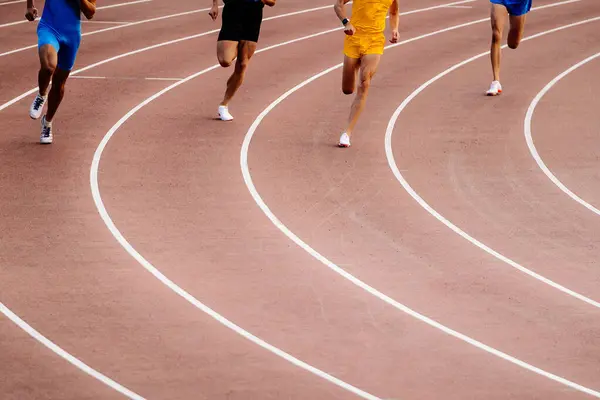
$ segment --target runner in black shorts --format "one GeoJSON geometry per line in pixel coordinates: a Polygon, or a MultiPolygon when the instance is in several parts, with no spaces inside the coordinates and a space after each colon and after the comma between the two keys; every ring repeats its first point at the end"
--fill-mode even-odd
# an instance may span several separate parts
{"type": "MultiPolygon", "coordinates": [[[[227,82],[227,88],[223,100],[220,104],[218,110],[219,118],[224,121],[233,120],[233,116],[229,113],[228,105],[234,95],[241,85],[250,59],[254,53],[258,42],[263,15],[263,9],[265,4],[271,7],[275,5],[276,0],[224,0],[224,5],[222,19],[222,25],[217,44],[217,56],[221,66],[228,67],[237,59],[233,73],[227,82]]],[[[213,0],[213,5],[209,14],[214,21],[219,14],[218,0],[213,0]]]]}

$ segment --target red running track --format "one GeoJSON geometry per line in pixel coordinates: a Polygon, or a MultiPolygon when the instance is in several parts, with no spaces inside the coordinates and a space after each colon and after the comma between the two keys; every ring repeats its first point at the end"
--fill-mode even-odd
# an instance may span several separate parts
{"type": "MultiPolygon", "coordinates": [[[[337,399],[358,397],[388,399],[592,399],[600,388],[600,310],[518,271],[451,231],[419,205],[396,180],[387,161],[384,140],[390,118],[400,103],[423,83],[450,67],[488,48],[489,25],[485,20],[490,4],[482,0],[437,9],[440,0],[406,0],[401,11],[428,10],[401,17],[402,39],[411,39],[461,24],[465,26],[419,39],[386,51],[351,149],[341,150],[334,146],[352,100],[340,93],[340,70],[334,70],[292,93],[261,119],[248,149],[248,165],[257,193],[289,231],[344,271],[397,302],[475,340],[567,381],[549,379],[424,323],[343,278],[289,239],[266,217],[247,188],[239,163],[244,137],[259,114],[286,91],[341,61],[341,31],[323,33],[338,27],[328,2],[286,1],[267,11],[268,17],[319,7],[323,9],[264,21],[261,49],[304,38],[257,54],[232,108],[236,121],[226,124],[213,119],[229,70],[214,69],[176,86],[115,126],[132,108],[178,81],[145,78],[181,79],[213,66],[216,34],[198,35],[218,28],[203,11],[85,36],[76,68],[183,37],[188,39],[125,56],[82,72],[68,83],[68,93],[56,121],[56,141],[50,148],[37,145],[38,125],[26,116],[31,97],[3,106],[35,86],[35,49],[0,57],[0,164],[0,302],[41,334],[80,361],[145,399],[337,399]],[[100,216],[89,184],[94,155],[107,132],[112,133],[99,161],[98,188],[107,213],[100,216]],[[186,290],[186,295],[241,327],[235,332],[175,293],[172,288],[186,290]],[[237,334],[247,332],[304,363],[302,368],[237,334]],[[131,257],[132,249],[172,282],[170,289],[131,257]],[[132,247],[126,252],[104,223],[108,216],[132,247]]],[[[503,95],[492,99],[481,96],[489,82],[489,60],[484,56],[436,81],[413,100],[399,116],[391,144],[398,167],[408,183],[431,207],[476,239],[527,268],[599,302],[596,233],[600,227],[598,217],[572,200],[547,179],[530,155],[523,136],[523,120],[531,100],[554,76],[599,50],[598,22],[592,21],[524,42],[518,51],[503,53],[503,95]]],[[[586,200],[594,201],[594,134],[596,101],[592,95],[595,62],[561,80],[537,110],[533,124],[539,151],[572,187],[587,187],[586,200]]],[[[0,325],[0,394],[2,399],[110,399],[124,396],[60,357],[3,316],[0,325]]],[[[533,11],[525,35],[532,35],[600,16],[600,3],[583,0],[533,11]]],[[[194,2],[153,1],[99,12],[98,21],[134,22],[201,8],[194,2]]],[[[33,23],[0,28],[2,52],[36,43],[33,23]]],[[[5,5],[0,23],[19,20],[23,5],[5,5]]]]}

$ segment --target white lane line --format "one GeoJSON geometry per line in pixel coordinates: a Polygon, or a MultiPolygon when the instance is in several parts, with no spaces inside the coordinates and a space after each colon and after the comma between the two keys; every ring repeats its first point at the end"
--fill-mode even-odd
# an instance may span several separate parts
{"type": "Polygon", "coordinates": [[[11,4],[24,3],[27,1],[25,0],[14,0],[16,1],[12,1],[4,2],[0,3],[0,6],[11,5],[11,4]]]}
{"type": "MultiPolygon", "coordinates": [[[[186,41],[209,35],[214,33],[218,33],[220,29],[212,30],[193,35],[180,38],[142,48],[121,54],[98,62],[73,71],[70,75],[72,77],[88,70],[111,62],[120,59],[151,50],[186,41]]],[[[267,21],[305,13],[314,12],[331,8],[331,6],[324,6],[320,7],[314,8],[274,16],[266,18],[262,21],[267,21]]],[[[18,102],[28,96],[37,92],[38,88],[36,87],[24,93],[1,105],[0,106],[0,111],[1,111],[18,102]]],[[[328,31],[284,43],[287,44],[297,41],[306,39],[326,33],[332,32],[340,29],[338,28],[328,31]]],[[[121,26],[106,28],[110,30],[120,28],[121,26]]],[[[278,45],[270,47],[277,47],[278,45]]]]}
{"type": "MultiPolygon", "coordinates": [[[[0,28],[2,28],[16,25],[28,22],[30,22],[31,21],[23,20],[21,21],[12,22],[10,23],[0,24],[0,28]]],[[[36,19],[36,21],[38,20],[40,19],[36,19]]]]}
{"type": "Polygon", "coordinates": [[[548,91],[562,79],[572,72],[586,64],[600,57],[599,53],[589,57],[573,66],[559,75],[546,85],[537,95],[531,103],[526,114],[524,125],[524,132],[527,144],[531,154],[540,168],[549,179],[561,190],[574,200],[596,214],[600,216],[600,210],[584,200],[573,192],[556,177],[546,165],[535,147],[532,135],[532,118],[535,110],[538,104],[548,91]]]}
{"type": "MultiPolygon", "coordinates": [[[[95,164],[96,170],[91,172],[90,179],[95,180],[97,196],[94,200],[104,221],[120,244],[145,268],[166,285],[189,302],[218,321],[239,334],[271,352],[304,369],[340,387],[365,399],[374,400],[381,400],[377,397],[361,390],[304,362],[275,347],[237,326],[196,299],[163,275],[132,248],[116,228],[108,215],[100,197],[97,182],[97,170],[103,149],[113,133],[109,132],[96,152],[92,166],[92,170],[95,164]],[[114,232],[110,227],[114,227],[114,232]]],[[[218,29],[199,34],[150,46],[107,59],[73,72],[73,75],[120,58],[157,48],[214,33],[219,31],[218,29]]],[[[271,20],[330,8],[332,6],[326,6],[269,17],[263,20],[271,20]]],[[[264,51],[331,32],[331,30],[290,41],[258,50],[257,52],[264,51]]],[[[28,95],[37,92],[37,87],[0,106],[0,112],[28,95]]],[[[60,356],[64,358],[69,353],[63,353],[57,345],[49,346],[44,341],[43,336],[32,336],[39,340],[60,356]]],[[[18,316],[6,308],[6,315],[14,322],[23,329],[27,329],[28,325],[22,324],[18,316]]],[[[220,65],[215,65],[194,76],[198,76],[213,69],[217,69],[220,65]]],[[[119,126],[138,110],[136,109],[121,120],[119,126]]],[[[154,99],[155,97],[139,106],[139,109],[154,99]]],[[[76,360],[67,359],[77,366],[76,360]]],[[[94,194],[94,186],[92,182],[92,191],[94,194]]],[[[184,82],[179,80],[176,85],[184,82]]],[[[114,127],[115,132],[119,127],[114,127]]]]}
{"type": "Polygon", "coordinates": [[[134,0],[136,1],[132,1],[123,3],[108,5],[97,7],[97,10],[109,9],[114,8],[120,7],[133,5],[143,3],[147,3],[153,1],[151,0],[134,0]]]}
{"type": "MultiPolygon", "coordinates": [[[[139,253],[129,243],[122,235],[110,217],[102,201],[98,183],[98,172],[100,160],[103,152],[111,138],[124,123],[142,108],[167,92],[185,83],[218,67],[215,65],[188,77],[162,90],[146,100],[133,109],[112,127],[100,144],[95,153],[90,173],[90,182],[95,203],[103,220],[112,234],[128,253],[133,257],[146,269],[170,288],[200,309],[245,337],[266,349],[271,351],[300,367],[307,369],[305,364],[282,351],[267,344],[226,319],[200,302],[161,273],[139,253]]],[[[447,327],[429,318],[418,313],[369,286],[329,261],[304,243],[281,223],[262,201],[252,183],[247,164],[247,152],[252,133],[249,131],[243,145],[241,158],[242,170],[246,184],[257,202],[275,224],[295,242],[324,264],[355,284],[404,312],[442,331],[481,349],[540,375],[600,399],[600,393],[533,366],[447,327]]],[[[488,20],[484,19],[442,30],[387,47],[394,47],[437,34],[488,20]]],[[[325,71],[293,89],[294,91],[323,75],[340,67],[341,63],[325,71]]],[[[319,370],[308,369],[312,372],[340,386],[340,382],[332,380],[330,376],[319,370]]],[[[265,52],[269,48],[258,50],[265,52]]],[[[252,125],[256,129],[257,123],[252,125]]],[[[262,117],[267,114],[263,112],[262,117]]],[[[292,93],[288,92],[285,96],[292,93]]]]}
{"type": "MultiPolygon", "coordinates": [[[[341,68],[342,64],[338,64],[312,77],[291,89],[268,106],[256,119],[248,131],[242,146],[240,161],[241,168],[244,179],[249,191],[257,204],[275,226],[300,247],[326,266],[357,286],[399,310],[431,326],[480,349],[530,371],[594,397],[600,398],[600,392],[586,387],[532,365],[456,331],[420,313],[397,301],[362,281],[338,266],[311,247],[285,226],[274,214],[269,208],[259,194],[252,180],[248,164],[248,158],[249,146],[258,126],[270,111],[293,93],[319,78],[337,69],[341,68]]],[[[390,48],[398,46],[456,28],[455,27],[425,35],[385,47],[390,48]]],[[[529,39],[560,30],[590,22],[600,18],[595,18],[555,29],[530,37],[529,39]]],[[[400,174],[396,167],[395,173],[400,174]]],[[[463,25],[472,25],[472,23],[463,25]]]]}
{"type": "MultiPolygon", "coordinates": [[[[154,45],[149,46],[125,53],[112,57],[73,71],[70,76],[74,76],[80,73],[116,60],[158,48],[190,40],[209,35],[209,34],[218,33],[220,29],[216,29],[197,34],[172,40],[154,45]]],[[[267,21],[312,12],[330,9],[329,5],[274,16],[266,18],[262,21],[267,21]]],[[[477,0],[463,0],[454,2],[401,13],[401,15],[409,15],[442,8],[448,5],[452,5],[472,2],[477,0]]],[[[263,51],[311,38],[343,29],[344,28],[336,28],[283,43],[264,49],[258,51],[263,51]]],[[[1,111],[30,95],[35,94],[38,88],[36,87],[5,103],[0,106],[1,111]]],[[[122,26],[107,28],[109,30],[121,28],[122,26]]],[[[581,1],[579,0],[570,0],[573,1],[581,1]]]]}
{"type": "MultiPolygon", "coordinates": [[[[477,55],[457,64],[434,77],[422,85],[403,101],[393,115],[386,132],[385,147],[389,165],[397,179],[405,189],[417,202],[422,207],[442,223],[459,235],[473,244],[501,261],[541,282],[546,284],[566,294],[595,307],[600,308],[600,303],[553,281],[521,265],[491,248],[473,237],[451,222],[429,205],[409,184],[400,172],[395,161],[392,148],[392,138],[394,127],[401,113],[413,99],[429,86],[438,80],[463,66],[489,54],[489,51],[477,55]]],[[[523,42],[565,29],[574,27],[600,20],[600,17],[596,17],[536,34],[523,39],[523,42]]]]}
{"type": "Polygon", "coordinates": [[[96,80],[133,80],[140,81],[138,80],[157,81],[179,81],[184,78],[179,78],[157,77],[123,77],[115,76],[117,77],[95,76],[90,76],[76,75],[72,77],[73,79],[96,80]]]}
{"type": "MultiPolygon", "coordinates": [[[[229,328],[246,338],[297,366],[306,370],[342,388],[363,398],[373,400],[381,400],[377,397],[359,389],[304,362],[273,346],[239,327],[202,303],[171,281],[141,256],[126,240],[120,233],[110,218],[102,202],[97,181],[97,176],[100,158],[107,143],[119,127],[138,110],[167,91],[187,81],[219,67],[219,65],[215,65],[185,80],[180,81],[152,97],[125,116],[105,137],[99,146],[95,154],[90,175],[92,190],[95,203],[104,222],[120,244],[145,268],[167,286],[195,306],[229,328]]],[[[215,30],[141,49],[108,59],[73,72],[75,74],[116,59],[141,52],[201,36],[219,31],[215,30]]],[[[315,34],[258,50],[257,52],[265,51],[296,42],[339,30],[335,29],[315,34]]],[[[266,18],[265,20],[275,19],[297,14],[331,8],[327,6],[266,18]]],[[[15,103],[27,95],[36,92],[36,88],[0,106],[0,111],[15,103]]],[[[416,10],[412,13],[420,11],[416,10]]]]}
{"type": "Polygon", "coordinates": [[[89,366],[61,348],[40,333],[15,314],[0,301],[0,312],[36,340],[55,353],[82,371],[127,397],[136,400],[145,400],[143,397],[128,389],[89,366]]]}
{"type": "Polygon", "coordinates": [[[81,21],[82,23],[87,24],[111,24],[120,25],[131,24],[131,22],[127,21],[122,21],[124,22],[118,21],[106,21],[84,20],[86,21],[81,21]]]}
{"type": "MultiPolygon", "coordinates": [[[[210,10],[210,8],[203,8],[205,9],[200,9],[189,11],[158,17],[153,18],[129,23],[122,25],[111,27],[101,29],[90,32],[83,33],[82,36],[88,36],[133,26],[174,18],[186,16],[202,12],[206,12],[210,10]]],[[[6,56],[20,52],[32,49],[37,47],[37,44],[32,45],[0,53],[0,57],[6,56]]]]}
{"type": "MultiPolygon", "coordinates": [[[[198,300],[163,274],[140,254],[127,240],[116,227],[104,205],[99,188],[98,177],[100,161],[105,148],[112,137],[122,125],[141,109],[167,92],[208,72],[221,67],[216,64],[173,84],[150,97],[131,110],[114,125],[107,133],[99,145],[95,152],[90,171],[90,183],[92,194],[95,204],[102,219],[111,233],[123,248],[144,268],[164,284],[193,305],[230,329],[256,344],[291,363],[316,375],[346,390],[366,399],[378,399],[377,397],[353,386],[323,371],[300,360],[278,348],[253,335],[198,300]]],[[[295,39],[257,50],[258,53],[340,30],[340,28],[333,29],[295,39]]],[[[423,10],[430,10],[437,9],[444,6],[434,6],[423,10]]],[[[415,10],[403,14],[414,14],[422,10],[415,10]]],[[[470,2],[474,0],[456,2],[451,4],[470,2]]]]}
{"type": "Polygon", "coordinates": [[[170,78],[152,77],[148,77],[143,79],[153,81],[180,81],[184,79],[182,78],[170,78]]]}
{"type": "MultiPolygon", "coordinates": [[[[101,6],[97,7],[97,10],[100,10],[112,8],[133,5],[133,4],[150,2],[153,0],[138,0],[132,2],[116,4],[112,5],[105,6],[101,6]]],[[[7,23],[0,25],[0,28],[28,23],[32,22],[25,19],[21,20],[15,22],[7,23]]],[[[36,21],[40,21],[40,18],[37,18],[36,21]]],[[[133,25],[135,23],[129,23],[129,25],[133,25]]],[[[84,22],[93,22],[91,21],[81,21],[84,22]]],[[[5,54],[0,54],[0,56],[4,55],[5,54]]],[[[32,47],[27,47],[30,48],[32,47]]],[[[17,51],[12,51],[15,52],[17,51]]],[[[12,53],[7,53],[10,54],[12,53]]]]}
{"type": "MultiPolygon", "coordinates": [[[[210,10],[210,8],[206,8],[185,12],[149,19],[112,27],[110,27],[82,34],[82,36],[87,36],[106,32],[127,27],[173,18],[190,15],[201,12],[206,12],[210,10]]],[[[406,14],[416,13],[433,10],[433,9],[473,2],[478,0],[464,0],[462,1],[458,1],[444,5],[436,6],[413,11],[406,14]]],[[[291,16],[313,11],[316,11],[330,8],[332,6],[323,6],[321,7],[284,14],[277,16],[265,18],[264,21],[285,16],[291,16]]],[[[20,52],[36,48],[37,44],[28,46],[0,53],[0,57],[6,56],[20,52]]],[[[219,32],[219,30],[209,31],[209,33],[219,32]]],[[[571,0],[571,2],[576,1],[581,1],[579,0],[571,0]]],[[[191,38],[197,37],[196,35],[191,38]]],[[[352,2],[347,3],[351,4],[352,2]]]]}

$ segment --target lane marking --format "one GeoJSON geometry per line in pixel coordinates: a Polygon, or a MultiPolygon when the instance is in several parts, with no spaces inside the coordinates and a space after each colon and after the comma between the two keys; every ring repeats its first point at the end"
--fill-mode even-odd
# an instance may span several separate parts
{"type": "MultiPolygon", "coordinates": [[[[120,59],[151,50],[190,40],[209,35],[214,33],[218,33],[221,29],[215,29],[197,34],[176,39],[145,47],[128,52],[120,54],[76,70],[72,71],[69,77],[74,77],[74,76],[91,69],[120,59]]],[[[290,16],[300,15],[298,14],[313,12],[331,8],[331,6],[322,6],[305,10],[264,18],[263,21],[273,20],[290,16]]],[[[36,87],[24,93],[1,105],[0,106],[0,111],[1,111],[18,102],[28,96],[37,93],[39,87],[36,87]]],[[[122,27],[120,26],[108,28],[110,30],[122,27]]],[[[336,29],[325,32],[326,33],[340,29],[336,27],[336,29]]],[[[305,38],[313,37],[313,35],[305,38]]],[[[285,43],[291,43],[292,41],[285,43]]]]}
{"type": "MultiPolygon", "coordinates": [[[[101,216],[119,243],[145,268],[166,285],[189,302],[221,323],[246,338],[297,366],[306,370],[360,397],[371,400],[381,400],[377,397],[359,389],[304,362],[273,346],[259,338],[244,330],[203,304],[167,278],[135,251],[120,233],[110,218],[102,202],[97,182],[97,175],[100,158],[104,148],[118,127],[139,109],[167,91],[163,91],[143,103],[127,115],[114,128],[113,133],[107,134],[96,151],[92,165],[90,176],[95,203],[101,216]]],[[[215,30],[158,45],[151,46],[108,59],[73,72],[75,74],[113,60],[144,51],[196,37],[219,31],[215,30]]],[[[265,51],[302,40],[314,37],[337,30],[335,29],[274,45],[257,51],[258,52],[265,51]]],[[[14,322],[23,329],[31,329],[28,333],[32,333],[33,328],[23,324],[21,319],[6,308],[6,315],[14,322]]],[[[56,345],[50,346],[43,341],[44,337],[36,334],[34,337],[62,357],[68,356],[56,345]]],[[[287,16],[300,14],[307,12],[330,8],[330,6],[326,6],[267,18],[265,20],[281,18],[287,16]]],[[[27,95],[36,92],[36,88],[0,106],[0,111],[15,103],[27,95]]],[[[202,71],[194,77],[219,67],[219,64],[202,71]]],[[[84,366],[72,359],[66,358],[73,364],[79,368],[84,366]]],[[[176,85],[184,82],[179,81],[176,85]]]]}
{"type": "MultiPolygon", "coordinates": [[[[159,21],[167,19],[180,17],[198,13],[210,11],[211,8],[204,8],[195,10],[178,13],[134,22],[129,22],[119,26],[110,27],[97,30],[90,32],[83,33],[82,36],[88,36],[111,31],[118,29],[159,21]]],[[[322,10],[330,8],[332,6],[320,6],[322,7],[313,8],[265,18],[262,21],[279,18],[285,16],[291,16],[309,12],[322,10]]],[[[0,57],[6,56],[31,49],[37,48],[37,44],[28,46],[0,53],[0,57]]],[[[19,21],[14,23],[10,23],[11,25],[28,22],[30,21],[19,21]]],[[[218,32],[219,30],[211,30],[210,33],[218,32]]],[[[223,9],[222,5],[218,8],[223,9]]],[[[472,2],[477,0],[468,0],[472,2]]],[[[351,0],[348,4],[352,4],[351,0]]],[[[39,18],[35,20],[39,22],[39,18]]]]}
{"type": "MultiPolygon", "coordinates": [[[[124,123],[142,108],[167,92],[185,83],[218,67],[214,65],[188,77],[166,88],[145,100],[133,109],[114,125],[102,140],[95,153],[90,172],[90,183],[93,197],[99,213],[111,233],[129,254],[133,257],[146,269],[170,288],[200,309],[243,336],[267,349],[284,358],[298,366],[307,369],[305,364],[282,351],[269,345],[226,319],[200,302],[161,273],[139,253],[132,246],[122,235],[110,217],[102,201],[98,183],[98,173],[100,160],[103,152],[111,138],[124,123]],[[296,364],[296,360],[303,364],[296,364]]],[[[600,393],[533,366],[449,328],[429,318],[418,313],[369,286],[337,266],[315,251],[285,227],[270,211],[256,191],[252,183],[247,163],[247,151],[253,132],[249,131],[244,141],[241,156],[242,173],[250,191],[259,205],[275,225],[286,234],[299,245],[324,264],[355,284],[404,312],[442,331],[481,349],[533,372],[570,387],[593,396],[600,398],[600,393]]],[[[388,47],[394,47],[437,34],[489,20],[485,18],[477,21],[448,28],[405,41],[388,47]]],[[[323,72],[304,82],[285,94],[268,107],[272,108],[290,94],[321,76],[340,67],[341,63],[323,72]]],[[[333,381],[329,375],[317,369],[310,371],[340,386],[340,382],[333,381]]],[[[267,108],[257,119],[262,118],[268,113],[267,108]]],[[[335,29],[321,33],[322,34],[339,30],[335,29]]],[[[309,35],[302,40],[319,35],[309,35]]],[[[567,1],[559,4],[567,4],[575,1],[567,1]]],[[[258,126],[256,120],[251,129],[258,126]]],[[[257,52],[265,51],[270,48],[257,50],[257,52]]],[[[558,5],[552,5],[540,7],[545,8],[558,5]]],[[[296,39],[288,43],[300,41],[296,39]]],[[[274,48],[284,44],[269,47],[274,48]]]]}
{"type": "MultiPolygon", "coordinates": [[[[101,6],[97,7],[97,10],[101,10],[131,5],[141,3],[151,2],[153,0],[137,0],[135,1],[105,6],[101,6]]],[[[0,28],[6,27],[23,24],[32,22],[34,21],[29,21],[25,19],[17,21],[0,25],[0,28]]],[[[17,51],[16,49],[11,52],[0,54],[0,56],[7,54],[11,54],[17,51]]],[[[35,21],[39,22],[40,18],[37,17],[35,21]]],[[[28,47],[26,48],[36,47],[38,46],[37,45],[28,47]]],[[[130,23],[126,26],[132,25],[134,23],[130,23]]],[[[91,21],[81,21],[84,22],[93,22],[91,21]]],[[[87,33],[90,34],[92,33],[87,33]]]]}
{"type": "Polygon", "coordinates": [[[531,154],[540,168],[549,179],[561,190],[574,200],[596,214],[600,216],[600,210],[584,200],[573,192],[556,177],[546,165],[535,147],[532,135],[532,118],[535,110],[538,104],[548,91],[561,80],[572,72],[584,65],[600,57],[600,52],[576,64],[559,75],[544,87],[537,95],[531,103],[527,112],[524,124],[524,132],[527,144],[531,154]]]}
{"type": "MultiPolygon", "coordinates": [[[[82,36],[87,36],[106,32],[127,27],[158,21],[166,19],[189,15],[197,13],[210,11],[210,8],[205,8],[196,10],[179,13],[130,23],[118,26],[110,27],[90,32],[83,33],[82,36]]],[[[324,6],[296,12],[293,12],[272,17],[264,18],[263,21],[279,18],[285,16],[291,16],[309,12],[322,10],[332,8],[329,4],[328,6],[324,6]]],[[[461,1],[458,1],[444,5],[436,6],[418,10],[411,13],[417,13],[432,10],[438,8],[443,8],[449,6],[473,2],[478,0],[465,0],[461,1]]],[[[28,46],[0,53],[0,57],[6,56],[31,49],[37,48],[37,44],[28,46]]],[[[218,29],[208,32],[211,33],[219,32],[218,29]]],[[[571,2],[578,1],[582,1],[580,0],[571,0],[571,2]]],[[[346,4],[352,4],[352,0],[350,2],[346,4]]],[[[198,36],[193,36],[189,38],[194,38],[198,36]]],[[[219,6],[221,9],[223,6],[219,6]]]]}
{"type": "Polygon", "coordinates": [[[97,10],[108,9],[120,7],[133,5],[143,3],[147,3],[153,1],[151,0],[134,0],[136,1],[132,1],[123,3],[109,5],[97,7],[97,10]]]}
{"type": "Polygon", "coordinates": [[[81,21],[82,23],[87,24],[115,24],[120,25],[131,24],[131,22],[127,21],[122,21],[124,22],[118,21],[104,21],[84,20],[86,21],[81,21]]]}
{"type": "MultiPolygon", "coordinates": [[[[295,365],[352,393],[366,399],[380,400],[375,396],[351,385],[319,369],[298,359],[286,352],[268,343],[240,327],[220,314],[201,302],[163,274],[134,248],[120,232],[111,218],[103,202],[99,187],[98,178],[100,161],[107,144],[121,126],[142,108],[169,91],[206,73],[221,67],[216,64],[171,85],[150,97],[131,110],[116,123],[106,134],[95,151],[90,170],[90,184],[93,198],[99,214],[111,233],[122,247],[144,268],[169,288],[193,305],[219,322],[252,342],[295,365]]],[[[335,28],[318,33],[287,41],[257,50],[255,53],[259,53],[340,30],[340,28],[335,28]]],[[[400,14],[405,15],[442,8],[443,5],[419,10],[415,10],[400,14]]],[[[459,2],[449,3],[454,4],[471,2],[474,0],[464,0],[459,2]]]]}
{"type": "MultiPolygon", "coordinates": [[[[162,16],[134,22],[131,22],[124,25],[117,26],[105,28],[89,32],[82,33],[82,37],[88,36],[111,31],[127,27],[135,26],[148,23],[174,18],[191,15],[202,12],[206,12],[210,10],[210,8],[203,8],[205,9],[200,9],[162,16]]],[[[20,52],[32,49],[37,48],[37,44],[32,45],[0,53],[0,57],[6,56],[20,52]]],[[[218,7],[222,9],[222,6],[218,7]]]]}
{"type": "Polygon", "coordinates": [[[12,1],[4,2],[0,3],[0,6],[11,5],[11,4],[24,3],[27,1],[25,0],[14,0],[16,1],[12,1]]]}
{"type": "Polygon", "coordinates": [[[183,78],[156,77],[125,77],[115,76],[111,77],[101,76],[90,76],[76,75],[72,77],[75,79],[96,80],[133,80],[137,81],[141,80],[156,81],[179,81],[183,79],[183,78]]]}
{"type": "MultiPolygon", "coordinates": [[[[489,51],[479,54],[453,66],[439,74],[422,85],[403,101],[393,115],[387,128],[385,140],[385,147],[389,165],[397,179],[404,188],[417,202],[422,207],[433,216],[453,231],[468,241],[501,261],[543,283],[548,285],[568,295],[600,309],[600,303],[553,281],[523,266],[498,252],[476,239],[448,220],[428,204],[410,185],[399,171],[393,154],[392,145],[392,138],[394,127],[401,113],[413,99],[429,86],[438,80],[463,66],[468,64],[485,56],[489,55],[489,51]]],[[[523,42],[565,29],[600,20],[600,17],[596,17],[540,33],[524,38],[523,42]]],[[[502,48],[507,48],[505,44],[502,48]]]]}
{"type": "MultiPolygon", "coordinates": [[[[406,314],[410,315],[427,324],[471,345],[523,368],[554,381],[600,399],[600,392],[586,387],[532,365],[456,331],[414,310],[386,295],[357,278],[329,260],[311,247],[286,227],[274,214],[264,202],[253,183],[248,164],[248,156],[249,146],[258,126],[267,114],[275,107],[293,93],[319,78],[337,69],[341,68],[342,64],[338,64],[312,77],[291,89],[268,106],[256,119],[248,131],[243,143],[240,159],[241,168],[244,179],[249,191],[257,204],[275,226],[300,247],[326,266],[354,284],[406,314]]],[[[531,39],[561,30],[598,20],[599,17],[553,29],[530,37],[523,40],[531,39]]],[[[454,27],[385,47],[390,48],[402,45],[415,40],[456,28],[454,27]]],[[[553,7],[557,5],[572,3],[572,1],[567,1],[537,8],[538,9],[553,7]]],[[[396,166],[394,173],[402,177],[396,166]]],[[[480,22],[488,21],[489,18],[477,21],[480,22]]],[[[388,140],[386,132],[386,144],[388,140]]],[[[388,150],[386,145],[386,155],[388,150]]]]}
{"type": "MultiPolygon", "coordinates": [[[[218,33],[221,29],[212,30],[193,35],[180,38],[142,48],[112,57],[73,71],[70,75],[72,77],[80,73],[116,60],[158,48],[190,40],[209,35],[209,34],[218,33]]],[[[291,40],[280,44],[257,50],[258,52],[272,49],[281,46],[308,39],[332,32],[339,31],[344,27],[339,27],[333,29],[296,39],[291,40]]],[[[329,5],[274,16],[262,19],[268,21],[286,17],[329,9],[331,9],[331,5],[329,5]]],[[[477,0],[463,0],[454,2],[401,13],[401,15],[409,15],[443,8],[448,5],[454,5],[472,2],[477,0]]],[[[37,92],[38,88],[36,87],[5,103],[0,106],[1,111],[18,102],[24,98],[37,92]]],[[[107,28],[109,30],[121,28],[122,26],[107,28]]],[[[580,1],[581,0],[571,0],[567,2],[580,1]]],[[[218,67],[218,64],[213,67],[218,67]]]]}
{"type": "MultiPolygon", "coordinates": [[[[1,24],[0,27],[1,28],[12,26],[28,22],[30,22],[31,21],[23,20],[22,21],[18,21],[9,23],[1,24]]],[[[37,21],[40,19],[38,18],[35,20],[37,21]]]]}
{"type": "Polygon", "coordinates": [[[143,397],[128,389],[89,366],[67,352],[44,336],[15,314],[0,301],[0,313],[4,314],[9,319],[36,340],[55,353],[82,371],[132,400],[145,400],[143,397]]]}

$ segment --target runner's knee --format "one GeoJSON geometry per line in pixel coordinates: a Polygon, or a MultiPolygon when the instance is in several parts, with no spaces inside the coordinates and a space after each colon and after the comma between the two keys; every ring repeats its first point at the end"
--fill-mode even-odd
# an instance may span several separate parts
{"type": "Polygon", "coordinates": [[[239,72],[245,72],[247,68],[249,63],[249,59],[245,57],[241,57],[240,59],[239,57],[236,63],[236,70],[239,72]]]}
{"type": "Polygon", "coordinates": [[[41,70],[46,73],[52,75],[55,71],[57,67],[57,62],[51,58],[47,56],[48,57],[44,57],[41,61],[41,70]]]}
{"type": "Polygon", "coordinates": [[[220,55],[218,57],[219,64],[223,67],[226,68],[232,65],[232,60],[229,60],[224,57],[220,55]]]}
{"type": "Polygon", "coordinates": [[[494,27],[492,30],[492,42],[495,43],[500,43],[502,40],[502,33],[498,28],[494,27]]]}
{"type": "Polygon", "coordinates": [[[507,44],[510,49],[517,49],[520,43],[519,33],[518,32],[516,33],[511,32],[509,35],[508,39],[507,44]]]}
{"type": "Polygon", "coordinates": [[[371,82],[371,75],[369,74],[365,75],[367,76],[361,77],[359,84],[359,89],[364,92],[368,90],[370,86],[371,82]]]}

